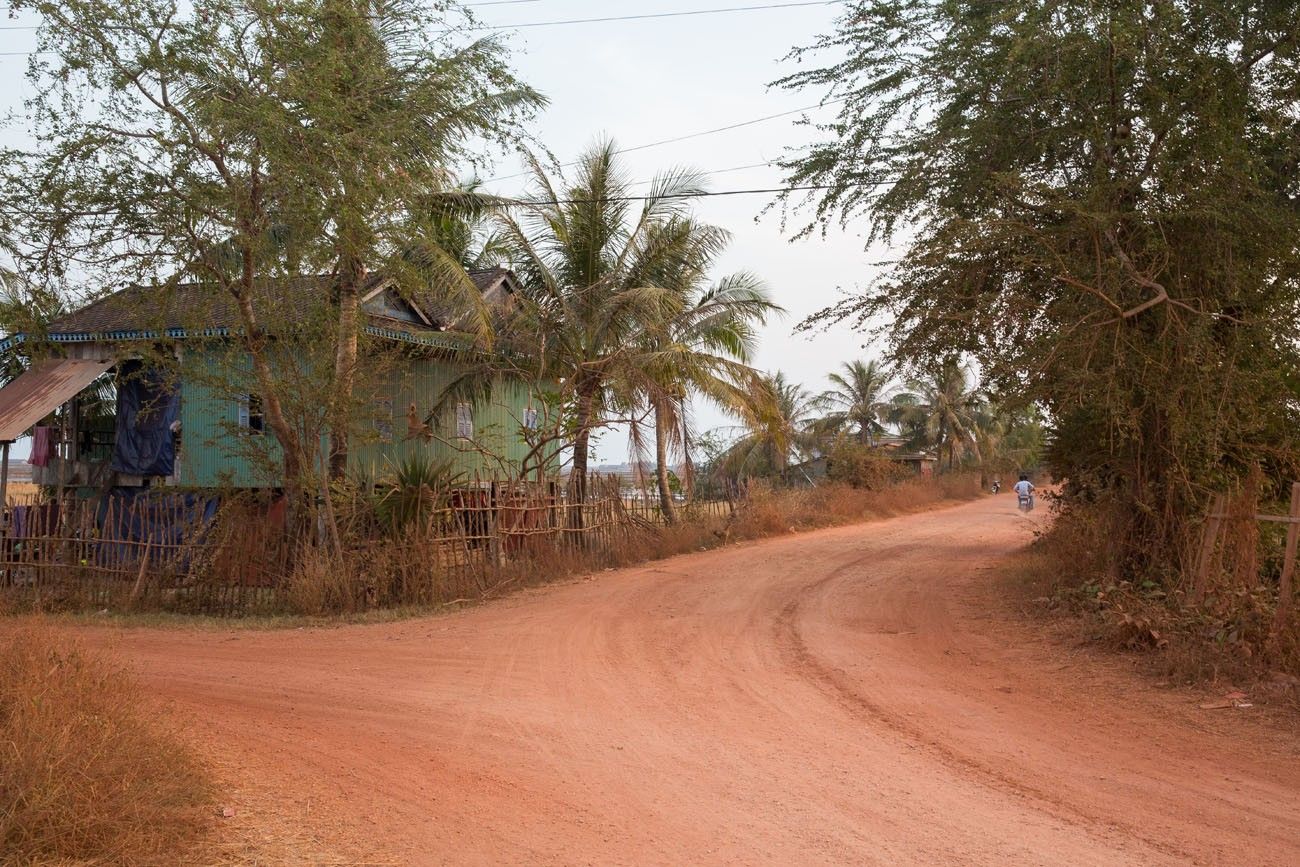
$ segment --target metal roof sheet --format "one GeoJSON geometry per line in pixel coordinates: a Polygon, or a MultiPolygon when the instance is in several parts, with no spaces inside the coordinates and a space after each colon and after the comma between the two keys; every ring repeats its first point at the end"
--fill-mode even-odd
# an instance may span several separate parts
{"type": "MultiPolygon", "coordinates": [[[[195,335],[204,330],[222,329],[236,332],[242,326],[233,298],[209,284],[191,282],[153,286],[131,286],[103,297],[80,309],[54,320],[48,327],[49,337],[56,341],[68,334],[106,335],[139,333],[151,335],[174,330],[182,335],[195,335]]],[[[323,315],[333,320],[327,304],[334,281],[330,276],[306,276],[291,279],[260,282],[256,288],[256,307],[264,325],[301,322],[323,315]]],[[[428,327],[401,329],[410,332],[426,333],[447,328],[463,311],[444,309],[425,293],[417,293],[421,296],[409,299],[434,320],[428,327]]],[[[509,288],[514,277],[509,269],[498,267],[467,272],[480,292],[489,293],[504,282],[509,288]]],[[[383,274],[373,274],[360,289],[364,298],[388,281],[383,274]]],[[[381,318],[367,314],[367,319],[381,318]]]]}
{"type": "Polygon", "coordinates": [[[36,362],[28,370],[0,389],[0,442],[12,442],[56,408],[76,395],[110,367],[114,362],[77,359],[57,359],[36,362]]]}

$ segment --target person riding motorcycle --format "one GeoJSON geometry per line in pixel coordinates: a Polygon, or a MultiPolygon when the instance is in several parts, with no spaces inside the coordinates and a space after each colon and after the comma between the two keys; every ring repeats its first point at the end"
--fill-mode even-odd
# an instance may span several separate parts
{"type": "Polygon", "coordinates": [[[1021,474],[1018,482],[1015,484],[1014,489],[1018,497],[1018,504],[1027,511],[1032,510],[1033,506],[1033,494],[1035,487],[1029,480],[1027,474],[1021,474]]]}
{"type": "Polygon", "coordinates": [[[992,483],[991,489],[993,494],[998,494],[1000,491],[1000,479],[995,478],[992,483]]]}

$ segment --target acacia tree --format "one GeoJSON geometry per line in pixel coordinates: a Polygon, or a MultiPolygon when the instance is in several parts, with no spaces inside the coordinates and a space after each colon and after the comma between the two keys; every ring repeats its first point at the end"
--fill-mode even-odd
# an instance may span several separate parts
{"type": "Polygon", "coordinates": [[[137,283],[160,286],[150,308],[139,310],[142,322],[164,315],[170,283],[188,278],[205,281],[233,304],[241,325],[239,339],[249,355],[268,424],[282,448],[284,483],[291,493],[300,492],[310,459],[309,437],[289,420],[284,408],[284,393],[274,373],[262,308],[269,280],[283,276],[293,250],[274,256],[275,238],[296,212],[285,205],[290,193],[268,173],[266,149],[256,133],[264,114],[259,104],[281,67],[259,44],[265,22],[247,8],[224,2],[202,2],[184,19],[171,3],[145,1],[128,4],[76,0],[68,3],[13,2],[10,9],[38,13],[44,21],[28,75],[37,93],[29,105],[30,150],[5,152],[3,198],[6,235],[21,267],[39,284],[66,297],[84,296],[87,284],[106,291],[137,283]]]}
{"type": "Polygon", "coordinates": [[[543,101],[538,94],[513,79],[501,45],[493,36],[458,45],[439,33],[447,23],[422,0],[300,0],[279,4],[270,22],[275,42],[285,53],[285,71],[275,95],[289,146],[278,151],[273,170],[300,183],[308,193],[318,229],[302,241],[316,260],[335,277],[338,319],[332,389],[330,471],[336,479],[346,471],[359,344],[361,290],[370,270],[382,267],[405,282],[409,292],[423,283],[469,314],[461,318],[484,346],[491,341],[491,320],[461,262],[463,250],[442,247],[448,220],[460,204],[473,205],[474,192],[455,186],[452,167],[479,164],[484,142],[521,143],[520,123],[543,101]]]}
{"type": "Polygon", "coordinates": [[[889,316],[893,354],[908,361],[969,352],[997,393],[1043,406],[1051,420],[1056,468],[1067,475],[1066,501],[1080,508],[1108,508],[1114,517],[1110,556],[1116,573],[1171,573],[1210,491],[1261,462],[1281,476],[1296,467],[1297,312],[1300,299],[1300,192],[1296,100],[1300,93],[1300,28],[1292,5],[1241,0],[1171,0],[1156,3],[894,0],[848,2],[833,31],[796,54],[806,66],[780,83],[842,101],[836,119],[819,127],[809,150],[786,161],[791,185],[826,187],[812,196],[808,232],[833,221],[868,220],[871,240],[888,239],[907,226],[910,245],[893,271],[873,289],[822,314],[818,321],[889,316]]]}
{"type": "MultiPolygon", "coordinates": [[[[25,269],[44,285],[64,284],[69,295],[139,283],[160,286],[157,305],[141,319],[165,310],[168,283],[196,279],[233,304],[240,324],[236,338],[250,357],[266,420],[282,450],[285,488],[300,492],[316,461],[320,432],[314,411],[291,418],[285,404],[292,391],[274,356],[275,334],[302,327],[301,314],[277,295],[277,286],[306,272],[330,275],[333,297],[319,299],[337,320],[318,349],[334,358],[322,414],[334,436],[329,463],[335,474],[345,465],[358,344],[357,289],[368,268],[389,266],[407,283],[430,282],[454,300],[468,302],[471,286],[454,258],[426,242],[415,261],[400,255],[417,244],[428,199],[443,194],[451,161],[470,157],[468,138],[508,139],[511,122],[539,101],[508,74],[501,45],[490,38],[457,45],[439,24],[442,6],[426,14],[417,3],[355,0],[197,0],[184,6],[167,0],[136,0],[132,2],[11,0],[11,10],[40,14],[39,47],[28,72],[37,94],[28,106],[32,148],[4,153],[4,228],[25,269]]],[[[189,311],[199,325],[204,311],[189,311]]]]}

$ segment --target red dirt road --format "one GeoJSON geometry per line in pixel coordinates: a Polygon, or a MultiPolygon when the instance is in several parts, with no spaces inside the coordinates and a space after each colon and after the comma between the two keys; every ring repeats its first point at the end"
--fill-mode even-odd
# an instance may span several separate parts
{"type": "Polygon", "coordinates": [[[187,721],[234,789],[231,827],[257,841],[259,863],[376,862],[406,864],[959,864],[963,865],[1300,864],[1300,757],[1295,736],[1253,721],[1250,710],[1198,710],[1194,697],[1156,688],[1114,664],[1085,658],[1007,615],[993,588],[999,558],[1029,539],[1029,524],[1006,494],[964,506],[690,555],[524,594],[470,611],[392,624],[273,632],[128,630],[105,637],[187,721]]]}

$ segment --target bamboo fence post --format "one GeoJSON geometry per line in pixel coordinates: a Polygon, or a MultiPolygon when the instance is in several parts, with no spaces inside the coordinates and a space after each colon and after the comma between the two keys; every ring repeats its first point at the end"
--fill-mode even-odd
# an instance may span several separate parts
{"type": "Polygon", "coordinates": [[[1214,549],[1219,537],[1226,508],[1226,494],[1220,493],[1214,497],[1204,528],[1201,547],[1199,552],[1191,597],[1189,601],[1194,605],[1199,605],[1207,590],[1214,549]]]}
{"type": "Polygon", "coordinates": [[[131,607],[134,607],[140,598],[144,585],[146,579],[149,559],[150,548],[152,540],[147,537],[135,583],[131,592],[129,603],[131,607]]]}
{"type": "Polygon", "coordinates": [[[1291,520],[1287,528],[1284,564],[1279,581],[1279,593],[1272,630],[1274,637],[1280,634],[1290,616],[1294,598],[1294,576],[1296,567],[1297,549],[1300,545],[1300,481],[1292,484],[1289,514],[1291,520]]]}
{"type": "Polygon", "coordinates": [[[506,506],[509,500],[505,492],[509,489],[499,485],[494,478],[488,485],[488,508],[487,519],[488,525],[490,566],[494,573],[499,570],[502,562],[503,545],[502,534],[502,520],[506,506]]]}

